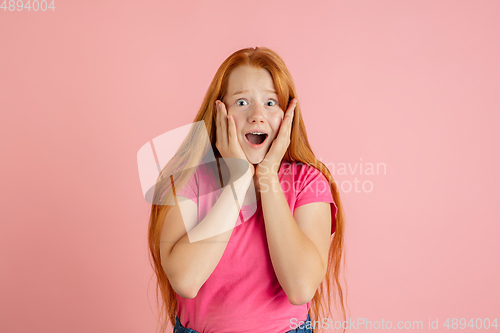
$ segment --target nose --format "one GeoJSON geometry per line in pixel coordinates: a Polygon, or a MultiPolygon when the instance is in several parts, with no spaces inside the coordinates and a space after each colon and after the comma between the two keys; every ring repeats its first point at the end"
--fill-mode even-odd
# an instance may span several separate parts
{"type": "Polygon", "coordinates": [[[251,123],[264,123],[265,121],[265,111],[263,107],[257,104],[254,104],[251,109],[248,120],[251,123]]]}

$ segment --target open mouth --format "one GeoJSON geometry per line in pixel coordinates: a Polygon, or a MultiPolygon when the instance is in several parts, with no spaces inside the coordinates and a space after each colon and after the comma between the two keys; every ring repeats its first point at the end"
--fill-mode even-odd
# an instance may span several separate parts
{"type": "Polygon", "coordinates": [[[260,132],[259,134],[256,132],[251,132],[246,134],[245,135],[245,136],[248,142],[254,145],[260,145],[264,143],[268,136],[268,134],[266,133],[260,132]]]}

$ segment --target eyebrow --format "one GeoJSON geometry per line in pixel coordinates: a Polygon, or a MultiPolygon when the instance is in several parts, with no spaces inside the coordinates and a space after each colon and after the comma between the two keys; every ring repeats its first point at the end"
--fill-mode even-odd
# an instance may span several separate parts
{"type": "MultiPolygon", "coordinates": [[[[248,92],[248,90],[244,90],[236,92],[233,95],[233,96],[239,94],[246,92],[248,92]]],[[[272,93],[277,94],[275,90],[270,90],[268,89],[264,91],[266,91],[272,93]]]]}

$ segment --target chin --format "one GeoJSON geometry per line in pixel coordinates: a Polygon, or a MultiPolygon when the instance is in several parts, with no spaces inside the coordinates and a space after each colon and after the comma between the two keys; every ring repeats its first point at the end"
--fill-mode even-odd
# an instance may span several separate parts
{"type": "Polygon", "coordinates": [[[247,158],[249,162],[250,163],[254,165],[261,163],[263,161],[264,157],[260,157],[248,158],[248,155],[247,158]]]}
{"type": "Polygon", "coordinates": [[[269,150],[269,148],[258,151],[252,151],[253,155],[249,157],[249,153],[248,155],[247,152],[244,151],[246,157],[249,163],[256,165],[262,162],[264,159],[269,150]]]}
{"type": "Polygon", "coordinates": [[[262,162],[263,158],[262,158],[258,160],[253,159],[255,160],[249,160],[250,163],[254,165],[256,165],[262,162]]]}

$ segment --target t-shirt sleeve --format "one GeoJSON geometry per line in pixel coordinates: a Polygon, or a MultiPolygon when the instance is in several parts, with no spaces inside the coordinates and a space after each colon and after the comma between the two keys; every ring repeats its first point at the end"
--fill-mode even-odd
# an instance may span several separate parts
{"type": "Polygon", "coordinates": [[[197,204],[198,191],[198,187],[196,179],[197,172],[193,172],[193,173],[183,187],[175,187],[175,183],[174,186],[176,191],[176,195],[191,199],[193,201],[197,204]]]}
{"type": "Polygon", "coordinates": [[[337,207],[334,202],[331,192],[330,185],[328,179],[324,176],[322,172],[312,166],[307,167],[305,164],[298,173],[298,177],[301,184],[298,191],[295,205],[295,209],[300,206],[314,202],[326,202],[331,203],[331,221],[332,223],[331,234],[334,234],[336,223],[337,207]]]}

